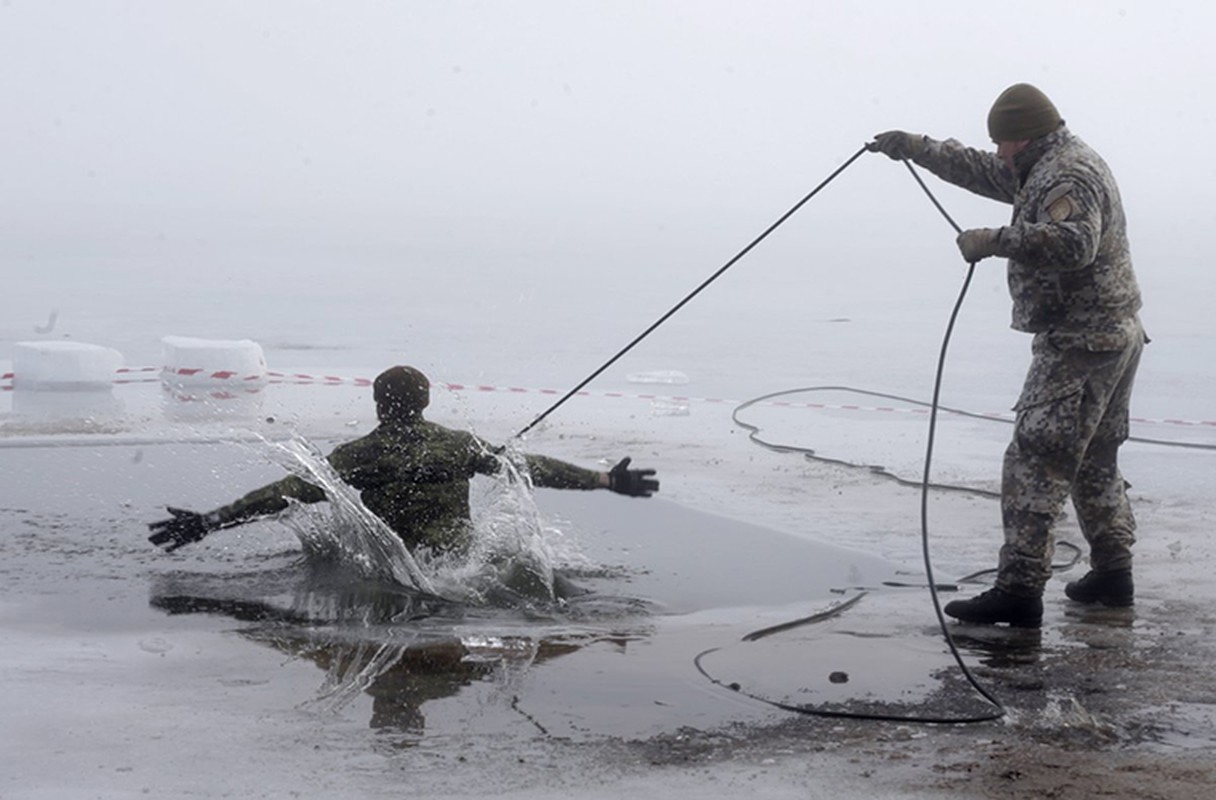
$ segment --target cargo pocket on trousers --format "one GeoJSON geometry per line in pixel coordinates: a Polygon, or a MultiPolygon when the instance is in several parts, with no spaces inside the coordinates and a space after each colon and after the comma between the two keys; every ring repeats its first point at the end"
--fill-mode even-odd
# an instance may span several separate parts
{"type": "Polygon", "coordinates": [[[1063,454],[1075,451],[1080,429],[1080,416],[1085,387],[1085,379],[1079,378],[1054,385],[1026,386],[1014,409],[1016,413],[1015,438],[1019,448],[1025,452],[1044,454],[1058,453],[1063,454]]]}

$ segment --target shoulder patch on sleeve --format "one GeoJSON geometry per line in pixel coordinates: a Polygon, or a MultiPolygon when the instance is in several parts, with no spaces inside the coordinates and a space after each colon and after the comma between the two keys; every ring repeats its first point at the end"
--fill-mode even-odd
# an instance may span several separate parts
{"type": "Polygon", "coordinates": [[[1081,210],[1079,203],[1073,196],[1074,186],[1070,181],[1058,185],[1048,192],[1044,198],[1042,206],[1045,210],[1048,217],[1055,222],[1061,222],[1068,219],[1081,210]]]}

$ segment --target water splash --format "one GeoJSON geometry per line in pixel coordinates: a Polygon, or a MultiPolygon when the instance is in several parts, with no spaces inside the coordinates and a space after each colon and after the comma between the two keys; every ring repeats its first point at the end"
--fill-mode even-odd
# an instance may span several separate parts
{"type": "Polygon", "coordinates": [[[357,491],[344,482],[316,447],[303,437],[296,435],[284,442],[265,442],[274,460],[294,475],[323,489],[329,499],[330,519],[323,523],[311,516],[300,515],[289,521],[308,554],[338,561],[353,567],[364,577],[375,580],[386,580],[435,595],[435,588],[399,537],[383,521],[364,506],[357,491]]]}
{"type": "Polygon", "coordinates": [[[327,670],[325,681],[319,689],[316,697],[303,705],[332,713],[340,711],[372,687],[379,678],[391,670],[400,662],[409,645],[391,642],[360,642],[350,646],[347,652],[341,652],[335,657],[327,670]]]}
{"type": "Polygon", "coordinates": [[[501,464],[498,474],[474,482],[471,487],[472,543],[467,553],[438,556],[429,562],[439,580],[472,594],[481,602],[500,600],[509,604],[555,602],[555,568],[580,562],[581,556],[559,530],[546,525],[534,499],[534,487],[527,470],[525,456],[513,446],[494,454],[501,464]]]}
{"type": "Polygon", "coordinates": [[[308,555],[349,565],[366,579],[386,581],[461,602],[480,604],[505,599],[509,604],[554,602],[555,566],[584,565],[585,560],[559,530],[546,526],[533,497],[533,487],[523,455],[512,448],[496,454],[502,466],[497,475],[473,482],[472,544],[467,552],[440,554],[423,551],[412,553],[390,527],[364,506],[357,490],[345,483],[312,443],[297,434],[285,441],[264,441],[273,459],[291,473],[323,489],[329,500],[327,513],[292,514],[283,519],[297,535],[308,555]]]}

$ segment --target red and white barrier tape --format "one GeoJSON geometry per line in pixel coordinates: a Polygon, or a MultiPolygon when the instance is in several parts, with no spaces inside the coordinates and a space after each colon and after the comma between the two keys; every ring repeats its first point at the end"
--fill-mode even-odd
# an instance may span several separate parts
{"type": "Polygon", "coordinates": [[[325,375],[318,376],[294,373],[290,374],[271,371],[267,372],[268,382],[273,383],[308,384],[337,385],[372,386],[372,380],[364,378],[349,378],[325,375]]]}
{"type": "MultiPolygon", "coordinates": [[[[925,407],[866,406],[855,404],[832,404],[813,402],[765,401],[755,404],[776,407],[821,410],[833,410],[928,415],[931,409],[925,407]]],[[[743,401],[721,398],[707,398],[687,396],[668,396],[652,394],[633,394],[618,392],[590,392],[585,390],[577,392],[575,396],[591,396],[676,402],[692,402],[710,404],[740,405],[743,401]]],[[[557,390],[456,384],[440,384],[451,391],[466,391],[516,393],[533,393],[549,395],[562,394],[557,390]]],[[[1177,419],[1154,419],[1132,417],[1131,421],[1143,424],[1158,424],[1182,426],[1216,427],[1216,421],[1197,421],[1177,419]]],[[[968,412],[971,414],[1001,420],[1013,420],[1015,415],[1005,412],[968,412]]]]}
{"type": "MultiPolygon", "coordinates": [[[[155,367],[125,368],[116,369],[117,376],[122,376],[156,372],[158,374],[161,370],[155,367]]],[[[161,378],[139,378],[117,377],[113,380],[115,384],[124,384],[154,382],[158,382],[161,378]]]]}
{"type": "MultiPolygon", "coordinates": [[[[214,371],[209,373],[202,369],[146,367],[118,369],[113,383],[123,384],[162,382],[167,375],[218,381],[263,382],[273,384],[347,386],[367,387],[372,385],[372,379],[298,373],[268,372],[264,375],[243,376],[231,371],[214,371]],[[157,373],[157,377],[129,378],[125,375],[157,373]]],[[[777,400],[757,404],[785,408],[927,415],[930,409],[923,407],[869,406],[854,404],[833,404],[813,402],[794,402],[777,400]]],[[[705,398],[675,395],[668,396],[648,393],[596,392],[581,390],[574,396],[632,399],[655,401],[739,405],[742,401],[719,398],[705,398]]],[[[560,395],[560,390],[551,389],[444,383],[436,386],[455,392],[560,395]]],[[[1133,417],[1131,421],[1136,423],[1190,427],[1216,427],[1216,420],[1191,420],[1168,418],[1157,419],[1133,417]]],[[[0,374],[1,390],[12,390],[13,372],[0,374]]],[[[1012,420],[1014,415],[1004,412],[982,412],[980,416],[1003,420],[1012,420]]],[[[239,396],[222,391],[209,395],[220,399],[239,396]]]]}

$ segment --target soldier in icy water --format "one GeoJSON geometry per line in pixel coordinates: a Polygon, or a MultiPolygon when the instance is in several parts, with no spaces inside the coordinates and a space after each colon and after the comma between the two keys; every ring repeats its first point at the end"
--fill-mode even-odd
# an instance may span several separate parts
{"type": "Polygon", "coordinates": [[[975,597],[946,604],[945,613],[966,622],[1039,627],[1053,549],[1051,528],[1070,496],[1090,551],[1090,572],[1065,587],[1066,596],[1075,601],[1125,607],[1133,603],[1132,552],[1135,525],[1116,455],[1129,433],[1129,401],[1141,351],[1147,339],[1137,316],[1141,300],[1129,253],[1124,214],[1117,186],[1106,163],[1068,129],[1051,101],[1035,87],[1019,83],[1002,92],[988,114],[988,130],[997,149],[995,154],[900,131],[880,133],[868,147],[895,160],[909,159],[947,181],[982,196],[1012,204],[1012,219],[1005,227],[965,230],[956,240],[965,261],[973,264],[992,255],[1008,259],[1008,283],[1013,302],[1012,327],[1033,335],[1032,360],[1019,401],[1014,434],[1004,458],[1001,495],[1004,538],[995,587],[975,597]]]}
{"type": "MultiPolygon", "coordinates": [[[[327,458],[343,481],[361,492],[362,503],[393,529],[410,549],[427,548],[436,553],[463,551],[471,542],[469,482],[473,476],[499,473],[501,448],[491,446],[467,431],[450,429],[424,419],[422,413],[430,401],[430,384],[425,375],[413,367],[395,366],[380,374],[372,385],[379,425],[367,435],[338,447],[327,458]]],[[[328,499],[322,489],[296,476],[289,476],[252,492],[230,504],[204,514],[170,507],[171,518],[149,524],[151,542],[170,551],[202,539],[213,531],[287,509],[289,497],[310,504],[328,499]]],[[[626,457],[607,472],[589,470],[546,456],[526,455],[526,463],[532,482],[539,487],[588,490],[605,489],[629,496],[648,497],[660,487],[653,469],[629,469],[630,459],[626,457]]]]}

